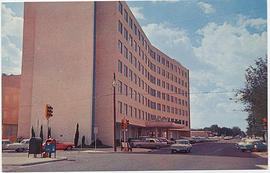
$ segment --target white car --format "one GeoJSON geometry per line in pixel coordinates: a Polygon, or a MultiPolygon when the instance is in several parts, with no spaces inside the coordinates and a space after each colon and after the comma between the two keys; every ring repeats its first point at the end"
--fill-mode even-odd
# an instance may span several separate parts
{"type": "Polygon", "coordinates": [[[9,139],[3,139],[2,142],[2,150],[6,150],[7,149],[7,145],[12,143],[11,142],[9,139]]]}
{"type": "Polygon", "coordinates": [[[18,152],[22,152],[29,149],[29,141],[31,140],[27,139],[24,139],[19,143],[8,144],[7,147],[8,150],[14,150],[18,152]]]}
{"type": "Polygon", "coordinates": [[[184,151],[186,152],[190,152],[192,148],[192,146],[189,141],[190,140],[179,139],[181,140],[176,140],[174,145],[173,143],[170,148],[171,148],[171,153],[184,151]]]}

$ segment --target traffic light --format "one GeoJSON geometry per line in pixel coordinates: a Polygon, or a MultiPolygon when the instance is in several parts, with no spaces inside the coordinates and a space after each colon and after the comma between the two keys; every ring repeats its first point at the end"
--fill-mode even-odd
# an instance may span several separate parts
{"type": "Polygon", "coordinates": [[[53,107],[51,105],[47,104],[45,106],[45,115],[47,120],[53,116],[53,113],[52,115],[53,111],[53,107]]]}
{"type": "Polygon", "coordinates": [[[129,125],[129,120],[126,120],[126,124],[129,125]]]}
{"type": "Polygon", "coordinates": [[[125,127],[125,124],[123,118],[121,122],[122,129],[126,128],[125,127]]]}
{"type": "Polygon", "coordinates": [[[264,130],[268,129],[267,128],[267,119],[265,118],[263,118],[263,122],[264,130]]]}

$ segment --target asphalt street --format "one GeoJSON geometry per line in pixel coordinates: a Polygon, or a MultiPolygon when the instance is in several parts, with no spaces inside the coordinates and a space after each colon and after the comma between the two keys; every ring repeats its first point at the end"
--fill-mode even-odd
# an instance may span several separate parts
{"type": "MultiPolygon", "coordinates": [[[[22,172],[26,171],[29,172],[43,171],[47,172],[62,171],[147,171],[170,170],[238,170],[259,169],[266,168],[268,162],[267,158],[263,158],[253,154],[250,152],[242,152],[236,149],[233,143],[225,141],[224,142],[210,143],[202,143],[194,144],[191,153],[177,153],[171,154],[169,148],[164,148],[157,150],[151,150],[147,152],[125,153],[115,153],[79,151],[59,151],[58,155],[64,156],[68,158],[68,160],[51,163],[27,166],[7,167],[3,164],[3,171],[22,172]]],[[[15,153],[3,153],[3,157],[13,157],[9,154],[17,154],[15,153]]],[[[23,158],[25,153],[20,153],[23,158]]]]}

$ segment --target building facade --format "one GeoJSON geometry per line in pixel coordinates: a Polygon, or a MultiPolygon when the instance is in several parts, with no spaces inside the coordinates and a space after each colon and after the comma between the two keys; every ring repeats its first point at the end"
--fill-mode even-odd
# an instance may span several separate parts
{"type": "Polygon", "coordinates": [[[172,59],[153,46],[146,36],[125,2],[111,2],[87,2],[65,3],[25,3],[25,13],[22,82],[23,104],[27,100],[31,107],[20,106],[20,118],[18,133],[22,136],[29,136],[31,127],[38,131],[40,124],[52,126],[52,137],[73,141],[77,122],[80,127],[80,137],[85,136],[89,144],[93,139],[94,127],[98,128],[97,136],[104,144],[112,145],[114,132],[113,73],[116,77],[116,91],[115,95],[116,111],[116,139],[122,138],[121,119],[129,119],[128,137],[133,138],[141,136],[149,136],[173,138],[190,135],[190,110],[189,87],[189,71],[178,62],[172,59]],[[47,122],[44,115],[45,104],[51,104],[54,109],[54,116],[47,122]],[[20,123],[28,128],[24,131],[20,126],[20,123]]]}
{"type": "Polygon", "coordinates": [[[15,140],[17,136],[18,124],[19,104],[20,90],[20,83],[21,75],[9,75],[3,74],[2,77],[2,138],[5,139],[9,139],[13,141],[15,140]]]}

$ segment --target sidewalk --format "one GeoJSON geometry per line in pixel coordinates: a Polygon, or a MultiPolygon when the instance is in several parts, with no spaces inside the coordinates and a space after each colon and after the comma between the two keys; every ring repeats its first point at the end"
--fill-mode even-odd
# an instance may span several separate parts
{"type": "MultiPolygon", "coordinates": [[[[72,150],[84,152],[95,153],[115,153],[114,150],[114,148],[96,148],[96,151],[95,148],[76,148],[72,150]]],[[[132,153],[147,152],[152,152],[152,149],[140,148],[132,148],[132,152],[127,152],[121,151],[121,148],[119,147],[117,147],[117,151],[115,152],[120,153],[132,153]]]]}
{"type": "Polygon", "coordinates": [[[256,155],[263,158],[268,158],[268,152],[252,152],[252,154],[256,155]]]}
{"type": "Polygon", "coordinates": [[[65,157],[58,157],[54,158],[54,156],[51,158],[40,158],[40,155],[35,158],[34,158],[32,154],[31,156],[27,157],[2,157],[2,165],[9,166],[23,166],[39,164],[43,163],[54,162],[58,161],[67,160],[67,158],[65,157]]]}

